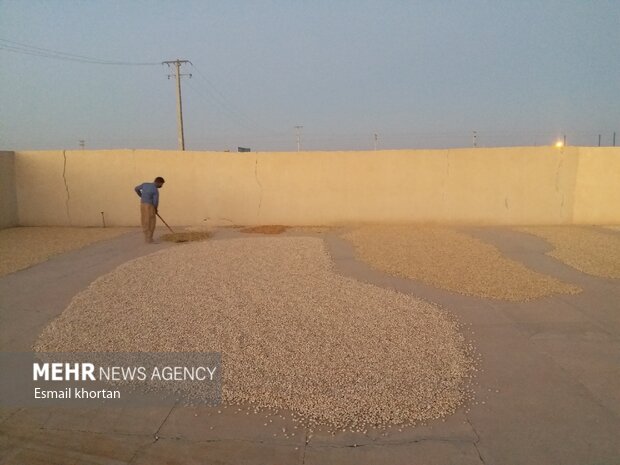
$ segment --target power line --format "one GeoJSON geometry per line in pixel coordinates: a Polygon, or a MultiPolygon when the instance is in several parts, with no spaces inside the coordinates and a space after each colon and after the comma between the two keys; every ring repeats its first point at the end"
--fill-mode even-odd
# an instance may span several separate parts
{"type": "Polygon", "coordinates": [[[210,104],[215,104],[220,108],[225,116],[229,117],[230,121],[238,124],[246,129],[254,131],[264,131],[264,129],[256,124],[250,119],[239,113],[232,110],[232,108],[225,104],[212,93],[207,94],[200,88],[193,85],[188,82],[188,85],[203,102],[210,104]]]}
{"type": "Polygon", "coordinates": [[[0,50],[7,51],[13,53],[40,57],[66,61],[70,61],[87,64],[109,65],[122,66],[151,66],[160,65],[160,62],[136,62],[124,61],[108,60],[82,55],[74,54],[66,52],[44,48],[14,41],[6,39],[0,38],[0,50]]]}
{"type": "Polygon", "coordinates": [[[210,96],[209,96],[200,89],[192,84],[189,83],[187,84],[203,102],[210,104],[215,104],[222,109],[225,114],[231,118],[231,120],[239,124],[247,129],[256,129],[255,127],[251,127],[246,125],[245,121],[239,120],[235,114],[231,112],[229,108],[218,100],[210,96]]]}
{"type": "Polygon", "coordinates": [[[213,99],[221,108],[226,109],[230,115],[242,119],[250,126],[254,129],[263,130],[263,131],[267,129],[265,128],[241,111],[237,109],[235,105],[211,82],[203,72],[192,63],[194,69],[198,75],[208,86],[213,99]]]}

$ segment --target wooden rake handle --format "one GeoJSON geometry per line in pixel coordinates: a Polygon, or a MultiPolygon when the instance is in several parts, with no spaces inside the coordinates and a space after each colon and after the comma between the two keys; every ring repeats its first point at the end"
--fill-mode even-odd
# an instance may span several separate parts
{"type": "Polygon", "coordinates": [[[170,231],[170,232],[174,234],[174,232],[170,226],[167,223],[159,214],[160,213],[156,213],[157,217],[163,222],[170,231]]]}

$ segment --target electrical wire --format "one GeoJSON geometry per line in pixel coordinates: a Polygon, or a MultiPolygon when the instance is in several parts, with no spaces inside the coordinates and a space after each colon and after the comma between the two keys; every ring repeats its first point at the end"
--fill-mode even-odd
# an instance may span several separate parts
{"type": "Polygon", "coordinates": [[[213,94],[208,95],[202,91],[202,90],[188,81],[184,83],[201,99],[208,104],[213,104],[217,105],[230,120],[235,123],[240,125],[247,130],[263,132],[263,128],[259,126],[250,119],[241,114],[239,114],[233,111],[224,103],[214,97],[213,94]]]}
{"type": "Polygon", "coordinates": [[[126,66],[150,66],[161,65],[161,62],[138,62],[124,61],[108,60],[49,49],[31,45],[2,38],[0,38],[0,50],[20,54],[40,57],[60,60],[77,62],[87,64],[126,66]]]}
{"type": "Polygon", "coordinates": [[[237,118],[244,120],[246,125],[250,126],[254,129],[261,131],[265,131],[265,129],[257,122],[236,108],[236,106],[219,90],[196,65],[192,64],[192,66],[198,76],[208,85],[210,93],[214,102],[217,104],[231,115],[237,118]]]}

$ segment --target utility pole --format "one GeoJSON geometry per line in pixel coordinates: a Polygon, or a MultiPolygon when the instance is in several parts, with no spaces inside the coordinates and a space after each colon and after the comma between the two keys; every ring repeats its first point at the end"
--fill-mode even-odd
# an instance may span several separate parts
{"type": "Polygon", "coordinates": [[[599,134],[598,137],[598,147],[602,146],[601,145],[601,134],[599,134]]]}
{"type": "Polygon", "coordinates": [[[161,62],[169,67],[175,66],[175,75],[168,75],[168,80],[172,77],[176,77],[177,91],[177,111],[178,133],[179,150],[183,151],[185,150],[184,133],[183,124],[182,107],[181,84],[181,76],[187,76],[192,77],[192,74],[181,74],[180,69],[181,65],[186,64],[191,62],[187,60],[180,60],[179,59],[172,61],[167,61],[161,62]]]}
{"type": "Polygon", "coordinates": [[[616,133],[614,130],[613,135],[613,145],[615,148],[616,144],[616,133]]]}
{"type": "Polygon", "coordinates": [[[378,140],[378,134],[376,133],[374,133],[374,148],[375,152],[377,150],[378,140]]]}
{"type": "Polygon", "coordinates": [[[77,142],[79,142],[79,146],[81,150],[84,150],[85,146],[85,140],[81,139],[77,142]]]}
{"type": "Polygon", "coordinates": [[[473,147],[476,148],[477,146],[477,131],[473,131],[473,147]]]}
{"type": "Polygon", "coordinates": [[[301,145],[301,129],[304,127],[299,125],[294,127],[296,130],[297,149],[298,153],[300,151],[301,145]]]}

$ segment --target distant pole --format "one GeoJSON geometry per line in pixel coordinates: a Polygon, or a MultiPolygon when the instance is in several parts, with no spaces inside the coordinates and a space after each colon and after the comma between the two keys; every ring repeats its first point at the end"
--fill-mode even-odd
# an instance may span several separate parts
{"type": "Polygon", "coordinates": [[[296,126],[295,125],[296,132],[297,150],[299,152],[301,148],[301,129],[304,127],[300,125],[296,126]]]}
{"type": "Polygon", "coordinates": [[[563,145],[566,146],[567,137],[565,133],[563,136],[563,145]]]}
{"type": "Polygon", "coordinates": [[[477,146],[477,131],[473,131],[473,147],[476,148],[477,146]]]}
{"type": "Polygon", "coordinates": [[[613,135],[613,145],[615,148],[616,144],[616,133],[614,130],[613,135]]]}
{"type": "Polygon", "coordinates": [[[175,76],[176,74],[177,94],[177,103],[178,125],[178,133],[179,149],[183,151],[185,150],[184,135],[182,108],[181,84],[180,77],[180,64],[178,60],[175,64],[176,68],[175,76]]]}
{"type": "Polygon", "coordinates": [[[374,133],[374,148],[375,152],[377,150],[378,140],[378,134],[376,133],[374,133]]]}
{"type": "Polygon", "coordinates": [[[598,147],[602,146],[601,145],[601,134],[599,134],[598,137],[598,147]]]}
{"type": "MultiPolygon", "coordinates": [[[[161,63],[170,66],[173,65],[175,66],[175,73],[177,88],[177,112],[178,134],[178,138],[179,150],[183,151],[185,150],[184,135],[182,108],[181,81],[181,76],[188,76],[191,78],[192,74],[186,74],[182,75],[180,71],[181,64],[192,63],[187,60],[180,60],[178,59],[173,61],[165,61],[161,63]]],[[[168,79],[170,79],[171,75],[168,75],[168,79]]]]}
{"type": "Polygon", "coordinates": [[[79,146],[81,150],[84,150],[85,146],[85,140],[80,139],[78,142],[79,142],[79,146]]]}

